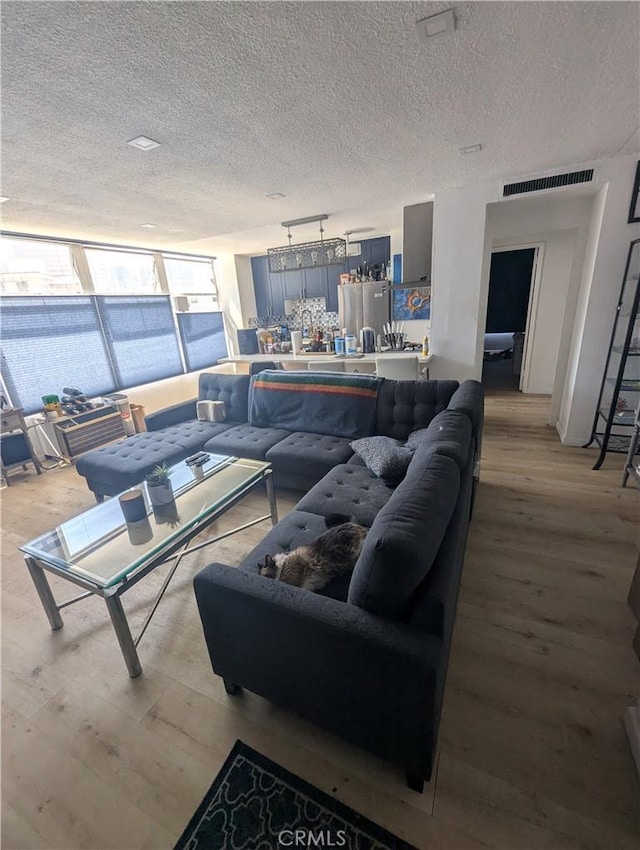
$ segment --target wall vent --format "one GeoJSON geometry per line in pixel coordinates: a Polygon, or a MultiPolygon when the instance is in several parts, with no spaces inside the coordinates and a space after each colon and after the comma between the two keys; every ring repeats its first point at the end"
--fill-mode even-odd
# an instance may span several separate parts
{"type": "Polygon", "coordinates": [[[558,174],[519,182],[503,184],[503,197],[505,197],[561,187],[576,184],[592,182],[595,169],[589,169],[580,171],[558,174]]]}

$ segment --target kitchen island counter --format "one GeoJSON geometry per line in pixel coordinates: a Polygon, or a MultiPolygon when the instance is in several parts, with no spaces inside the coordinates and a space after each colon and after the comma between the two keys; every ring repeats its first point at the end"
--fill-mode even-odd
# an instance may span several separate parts
{"type": "Polygon", "coordinates": [[[285,369],[293,370],[298,366],[302,369],[307,369],[307,365],[310,361],[319,366],[324,362],[344,362],[346,371],[355,371],[371,373],[375,371],[376,358],[395,358],[403,355],[408,356],[414,354],[418,355],[419,367],[427,370],[424,377],[428,377],[428,367],[433,361],[433,354],[423,357],[420,353],[408,351],[388,351],[376,354],[367,354],[348,357],[340,357],[327,353],[302,352],[296,355],[275,353],[271,354],[235,355],[220,359],[220,363],[235,364],[240,367],[247,366],[252,363],[269,362],[282,363],[285,369]]]}

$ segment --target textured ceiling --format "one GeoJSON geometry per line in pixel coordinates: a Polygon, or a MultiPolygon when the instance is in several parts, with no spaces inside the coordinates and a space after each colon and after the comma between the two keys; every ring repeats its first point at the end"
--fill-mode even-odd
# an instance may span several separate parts
{"type": "MultiPolygon", "coordinates": [[[[283,238],[280,220],[327,212],[327,236],[363,225],[382,232],[399,223],[402,208],[446,187],[523,174],[632,151],[638,146],[640,5],[634,2],[484,2],[455,4],[456,33],[425,43],[418,40],[414,21],[449,7],[451,3],[375,2],[2,2],[2,194],[12,199],[1,207],[5,229],[198,250],[256,252],[283,238]],[[125,142],[142,133],[163,144],[149,153],[138,152],[125,142]],[[461,157],[459,146],[482,143],[481,153],[461,157]],[[284,192],[283,201],[264,198],[268,192],[284,192]],[[155,231],[140,229],[147,222],[159,225],[155,231]]],[[[296,238],[315,238],[315,228],[295,231],[296,238]]]]}

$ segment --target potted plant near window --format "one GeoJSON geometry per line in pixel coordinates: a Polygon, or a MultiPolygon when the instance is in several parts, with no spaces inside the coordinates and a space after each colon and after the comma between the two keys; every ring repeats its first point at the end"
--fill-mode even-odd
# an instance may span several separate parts
{"type": "Polygon", "coordinates": [[[150,499],[152,505],[166,505],[173,501],[174,497],[170,476],[170,471],[168,463],[164,462],[155,466],[145,479],[150,499]]]}

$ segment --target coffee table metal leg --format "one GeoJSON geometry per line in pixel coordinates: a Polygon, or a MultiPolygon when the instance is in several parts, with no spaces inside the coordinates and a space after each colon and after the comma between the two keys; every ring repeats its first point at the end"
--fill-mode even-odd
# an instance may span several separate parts
{"type": "Polygon", "coordinates": [[[63,627],[63,621],[61,617],[44,570],[38,564],[35,560],[27,556],[25,560],[28,569],[50,624],[52,630],[57,630],[63,627]]]}
{"type": "Polygon", "coordinates": [[[120,597],[116,592],[112,595],[104,597],[110,617],[126,664],[131,678],[135,678],[141,674],[142,670],[137,652],[124,611],[120,597]]]}
{"type": "Polygon", "coordinates": [[[269,471],[266,476],[265,480],[272,524],[274,527],[278,522],[278,515],[274,484],[273,483],[273,476],[271,471],[269,471]]]}

